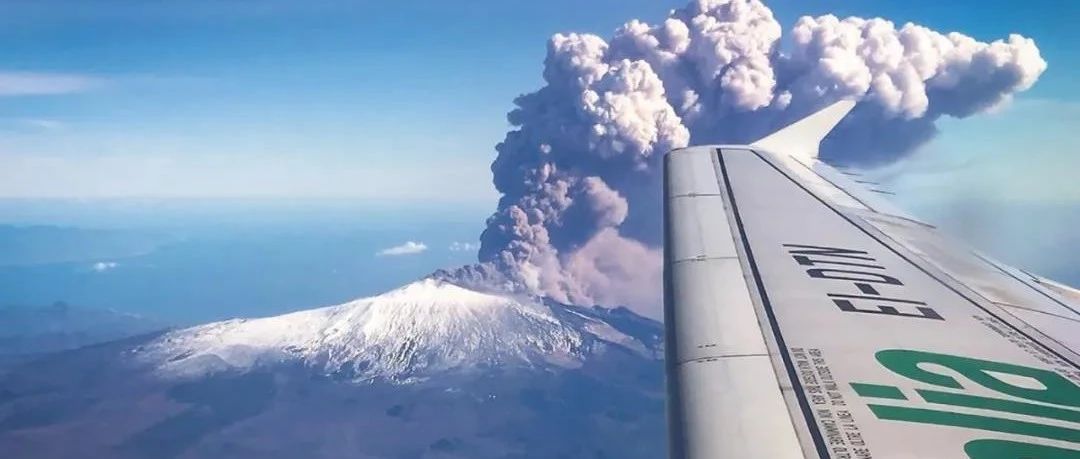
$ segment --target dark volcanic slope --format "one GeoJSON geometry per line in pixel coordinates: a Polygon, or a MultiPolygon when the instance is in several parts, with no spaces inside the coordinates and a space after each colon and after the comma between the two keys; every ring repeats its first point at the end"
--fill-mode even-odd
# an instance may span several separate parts
{"type": "MultiPolygon", "coordinates": [[[[358,383],[339,380],[297,365],[264,366],[247,372],[220,373],[190,381],[164,380],[127,356],[130,350],[154,337],[145,337],[66,352],[21,365],[0,379],[0,450],[5,458],[349,458],[379,457],[402,458],[562,457],[653,458],[664,456],[663,363],[612,344],[579,368],[500,368],[445,375],[418,384],[358,383]]],[[[619,311],[595,311],[617,327],[643,337],[659,336],[660,324],[619,311]]]]}

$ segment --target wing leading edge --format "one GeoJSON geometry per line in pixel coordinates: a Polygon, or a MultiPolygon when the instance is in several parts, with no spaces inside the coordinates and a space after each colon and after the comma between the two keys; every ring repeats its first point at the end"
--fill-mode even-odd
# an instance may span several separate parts
{"type": "Polygon", "coordinates": [[[973,458],[1080,457],[1080,321],[1075,290],[997,262],[946,237],[934,227],[891,206],[876,187],[816,160],[817,144],[852,106],[841,102],[748,146],[702,146],[672,151],[665,160],[665,304],[671,457],[680,458],[732,457],[769,458],[969,457],[973,458]]]}

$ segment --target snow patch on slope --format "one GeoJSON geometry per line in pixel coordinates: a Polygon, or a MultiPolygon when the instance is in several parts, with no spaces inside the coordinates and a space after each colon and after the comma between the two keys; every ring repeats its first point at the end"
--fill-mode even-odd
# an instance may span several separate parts
{"type": "Polygon", "coordinates": [[[194,377],[225,370],[244,370],[263,365],[297,362],[328,374],[360,380],[414,381],[438,372],[504,366],[554,365],[564,367],[578,366],[589,354],[600,350],[605,342],[640,349],[633,338],[592,317],[582,322],[565,320],[557,305],[548,305],[533,299],[482,293],[439,280],[425,279],[377,296],[338,305],[265,318],[228,320],[170,332],[137,350],[138,358],[157,366],[167,376],[194,377]]]}

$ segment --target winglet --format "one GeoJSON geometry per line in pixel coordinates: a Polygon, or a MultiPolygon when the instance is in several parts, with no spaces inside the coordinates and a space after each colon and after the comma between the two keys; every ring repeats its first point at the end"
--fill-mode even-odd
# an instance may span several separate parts
{"type": "Polygon", "coordinates": [[[751,143],[751,146],[774,152],[795,155],[807,158],[817,158],[820,143],[829,132],[845,117],[856,104],[854,100],[840,100],[763,138],[751,143]]]}

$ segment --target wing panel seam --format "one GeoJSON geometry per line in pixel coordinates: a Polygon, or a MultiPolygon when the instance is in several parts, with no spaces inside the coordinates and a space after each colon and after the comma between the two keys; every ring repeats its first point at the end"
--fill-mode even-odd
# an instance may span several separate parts
{"type": "Polygon", "coordinates": [[[995,304],[1004,308],[1012,308],[1040,314],[1074,322],[1080,323],[1080,319],[1059,315],[1054,313],[1031,308],[1009,303],[995,301],[991,301],[995,304]]]}
{"type": "Polygon", "coordinates": [[[972,252],[976,257],[995,268],[999,271],[1007,275],[1054,302],[1070,311],[1080,317],[1080,312],[1074,309],[1063,302],[1053,297],[1047,293],[1023,280],[1014,274],[1004,269],[996,263],[975,252],[972,252]]]}
{"type": "MultiPolygon", "coordinates": [[[[815,171],[809,166],[805,164],[798,159],[793,157],[795,162],[830,185],[839,190],[851,198],[871,211],[884,215],[900,219],[933,229],[937,229],[934,225],[891,213],[881,212],[874,207],[860,199],[853,194],[847,189],[837,184],[833,181],[815,171]]],[[[848,173],[840,171],[845,174],[848,173]]]]}
{"type": "Polygon", "coordinates": [[[678,264],[692,262],[700,262],[712,260],[730,260],[734,259],[737,260],[739,256],[697,256],[695,257],[685,258],[674,260],[672,260],[668,263],[673,265],[678,264]]]}
{"type": "Polygon", "coordinates": [[[672,200],[676,198],[689,198],[707,196],[723,196],[719,193],[699,193],[691,192],[689,193],[684,193],[671,195],[667,196],[667,200],[672,200]]]}
{"type": "Polygon", "coordinates": [[[697,357],[676,362],[676,366],[679,366],[690,363],[713,361],[720,359],[754,357],[769,357],[769,353],[741,353],[737,354],[720,354],[697,357]]]}

